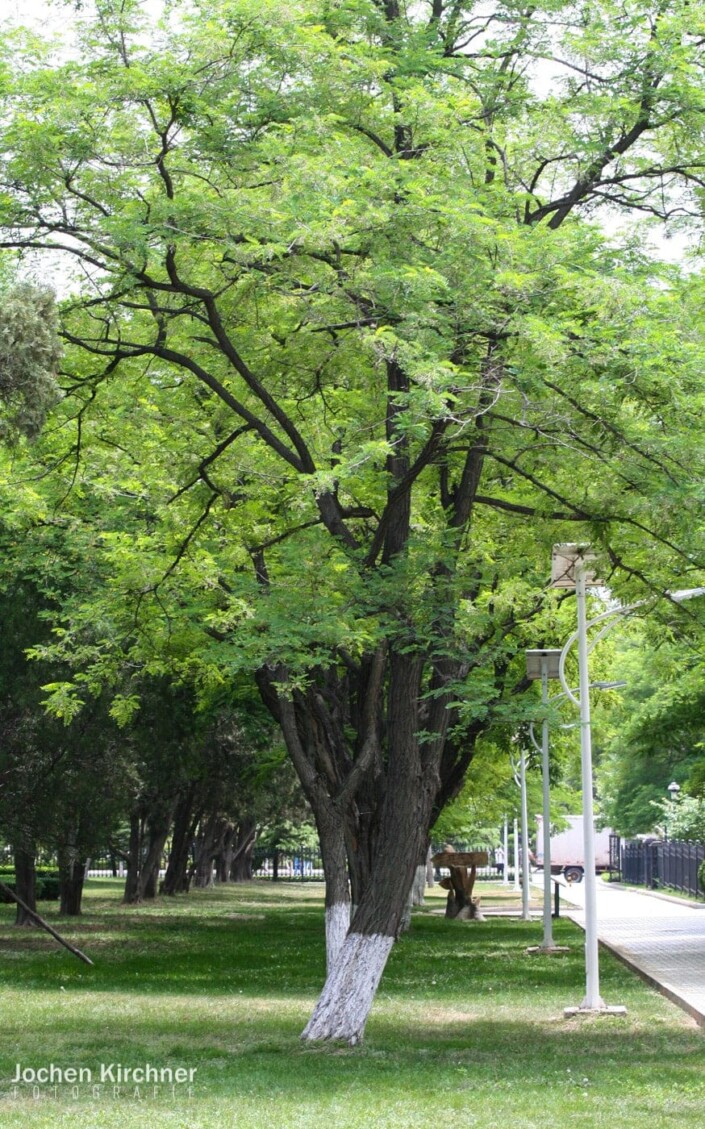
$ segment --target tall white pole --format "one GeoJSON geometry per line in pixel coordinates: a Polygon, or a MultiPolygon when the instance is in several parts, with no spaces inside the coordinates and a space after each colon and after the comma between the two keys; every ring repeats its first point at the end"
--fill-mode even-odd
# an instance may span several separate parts
{"type": "Polygon", "coordinates": [[[542,728],[542,768],[543,858],[544,871],[543,886],[543,949],[554,949],[552,926],[550,815],[550,773],[549,750],[549,726],[547,713],[548,703],[548,661],[544,656],[541,661],[541,676],[542,702],[544,714],[542,728]]]}
{"type": "Polygon", "coordinates": [[[581,1006],[585,1009],[604,1009],[605,1005],[600,996],[596,892],[593,798],[592,790],[593,786],[591,730],[586,601],[586,572],[584,560],[576,560],[575,571],[578,623],[578,646],[582,793],[583,806],[585,926],[586,980],[586,994],[581,1006]]]}
{"type": "Polygon", "coordinates": [[[504,863],[502,881],[503,885],[509,885],[509,843],[508,820],[505,815],[503,827],[503,843],[504,863]]]}
{"type": "Polygon", "coordinates": [[[529,909],[530,882],[528,820],[526,773],[526,753],[522,748],[520,759],[521,810],[522,836],[521,840],[522,854],[522,920],[529,920],[530,916],[529,909]]]}
{"type": "Polygon", "coordinates": [[[519,842],[518,821],[515,817],[513,824],[513,850],[514,872],[514,880],[513,889],[518,892],[520,890],[519,871],[519,842]]]}

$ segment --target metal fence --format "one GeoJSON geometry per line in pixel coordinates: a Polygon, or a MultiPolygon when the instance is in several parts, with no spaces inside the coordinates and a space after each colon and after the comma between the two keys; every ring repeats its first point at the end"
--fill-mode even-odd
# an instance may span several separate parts
{"type": "Polygon", "coordinates": [[[626,841],[621,844],[620,874],[623,882],[654,888],[672,889],[699,898],[705,898],[705,892],[699,885],[698,871],[705,858],[705,843],[682,841],[626,841]]]}
{"type": "MultiPolygon", "coordinates": [[[[324,875],[321,854],[318,848],[301,847],[297,849],[288,851],[256,848],[253,855],[253,877],[275,881],[323,881],[324,875]]],[[[492,861],[493,852],[489,850],[488,866],[477,868],[477,878],[497,878],[499,868],[492,861]]],[[[460,851],[486,850],[485,846],[459,844],[454,848],[460,851]]],[[[446,876],[449,872],[447,868],[436,868],[436,877],[446,876]]],[[[432,853],[441,850],[441,846],[432,848],[432,853]]]]}
{"type": "Polygon", "coordinates": [[[324,877],[322,860],[319,849],[315,848],[302,847],[291,851],[255,849],[253,856],[253,877],[277,881],[321,881],[324,877]]]}

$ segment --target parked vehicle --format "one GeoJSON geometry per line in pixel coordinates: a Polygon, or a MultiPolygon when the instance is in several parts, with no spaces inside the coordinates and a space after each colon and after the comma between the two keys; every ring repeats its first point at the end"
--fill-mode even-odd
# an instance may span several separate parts
{"type": "MultiPolygon", "coordinates": [[[[570,882],[578,882],[582,880],[584,872],[583,815],[567,816],[569,826],[564,830],[552,835],[550,840],[551,854],[551,874],[561,874],[570,882]]],[[[610,837],[613,833],[611,829],[606,828],[599,830],[595,829],[595,873],[600,873],[610,868],[610,837]]],[[[543,840],[542,817],[537,815],[538,831],[537,835],[536,866],[543,869],[543,840]]]]}

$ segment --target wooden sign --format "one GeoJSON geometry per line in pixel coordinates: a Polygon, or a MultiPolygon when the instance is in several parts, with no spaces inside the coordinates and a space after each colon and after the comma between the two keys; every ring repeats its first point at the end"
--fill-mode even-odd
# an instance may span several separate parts
{"type": "Polygon", "coordinates": [[[442,851],[433,856],[432,863],[435,866],[460,867],[475,867],[488,865],[488,853],[485,851],[461,852],[442,851]]]}

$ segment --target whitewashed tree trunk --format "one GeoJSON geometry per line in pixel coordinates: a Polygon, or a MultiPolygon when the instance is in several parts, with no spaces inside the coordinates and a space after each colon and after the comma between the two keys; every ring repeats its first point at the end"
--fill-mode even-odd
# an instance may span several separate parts
{"type": "Polygon", "coordinates": [[[342,948],[350,926],[351,908],[349,902],[335,904],[327,907],[325,913],[327,977],[331,974],[342,948]]]}
{"type": "Polygon", "coordinates": [[[306,1040],[342,1040],[353,1046],[362,1040],[367,1018],[394,941],[393,936],[367,935],[351,932],[346,938],[338,959],[329,974],[320,997],[302,1036],[306,1040]]]}
{"type": "Polygon", "coordinates": [[[425,863],[417,867],[411,889],[411,901],[412,905],[423,905],[425,892],[426,880],[426,865],[425,863]]]}
{"type": "Polygon", "coordinates": [[[434,888],[435,882],[434,867],[432,861],[432,848],[429,846],[427,854],[426,865],[426,885],[431,888],[434,888]]]}
{"type": "Polygon", "coordinates": [[[413,881],[410,889],[407,901],[400,924],[400,932],[405,932],[410,928],[412,911],[413,907],[417,905],[423,905],[426,879],[426,864],[424,863],[416,868],[413,881]]]}

